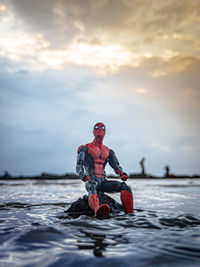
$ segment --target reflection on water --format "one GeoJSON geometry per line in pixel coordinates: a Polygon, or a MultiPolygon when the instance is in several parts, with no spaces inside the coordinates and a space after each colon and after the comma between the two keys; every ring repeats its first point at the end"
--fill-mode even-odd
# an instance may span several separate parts
{"type": "MultiPolygon", "coordinates": [[[[11,181],[1,182],[0,189],[1,193],[0,198],[0,266],[103,266],[179,266],[199,266],[200,258],[200,180],[191,180],[128,180],[129,185],[133,188],[135,203],[135,213],[127,215],[122,212],[102,220],[83,215],[75,219],[69,216],[64,212],[72,202],[85,194],[84,184],[79,181],[11,181]]],[[[119,193],[111,196],[120,201],[119,193]]]]}
{"type": "Polygon", "coordinates": [[[77,245],[79,249],[84,249],[82,250],[88,249],[93,251],[94,256],[98,257],[102,257],[103,255],[103,253],[101,252],[105,251],[105,247],[108,245],[105,240],[106,236],[106,235],[94,233],[90,233],[82,230],[83,231],[79,231],[85,235],[84,238],[82,236],[78,236],[79,238],[77,241],[77,245]]]}

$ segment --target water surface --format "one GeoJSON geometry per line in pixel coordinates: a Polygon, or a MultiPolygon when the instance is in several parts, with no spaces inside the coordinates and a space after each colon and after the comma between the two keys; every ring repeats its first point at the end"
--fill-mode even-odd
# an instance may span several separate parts
{"type": "MultiPolygon", "coordinates": [[[[158,180],[128,180],[134,194],[135,213],[126,215],[122,212],[107,219],[98,219],[87,216],[81,216],[77,219],[68,216],[65,212],[72,202],[83,196],[86,192],[83,183],[78,180],[42,180],[0,181],[0,266],[130,266],[200,266],[200,179],[158,180]]],[[[109,195],[120,202],[120,197],[118,193],[109,195]]]]}

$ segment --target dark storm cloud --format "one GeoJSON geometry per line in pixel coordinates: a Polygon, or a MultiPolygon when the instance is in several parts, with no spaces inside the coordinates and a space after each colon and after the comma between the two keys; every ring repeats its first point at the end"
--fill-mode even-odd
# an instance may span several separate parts
{"type": "Polygon", "coordinates": [[[51,0],[43,1],[36,1],[28,0],[30,1],[22,0],[16,1],[9,1],[17,23],[23,22],[24,24],[22,26],[25,30],[37,33],[41,33],[50,41],[52,46],[54,45],[59,46],[60,42],[61,44],[71,39],[76,35],[78,30],[74,23],[72,14],[65,14],[66,19],[64,21],[62,14],[56,11],[58,6],[60,6],[60,2],[55,1],[51,0]]]}
{"type": "MultiPolygon", "coordinates": [[[[164,34],[184,33],[191,26],[198,22],[200,11],[200,2],[195,0],[189,1],[174,1],[170,0],[158,2],[158,1],[138,1],[117,0],[113,1],[105,0],[98,1],[86,0],[81,0],[77,1],[71,0],[45,0],[47,1],[21,0],[13,1],[9,0],[17,19],[24,22],[24,27],[38,32],[42,32],[47,39],[53,43],[58,45],[58,40],[63,44],[71,40],[76,36],[87,34],[84,40],[101,40],[101,34],[105,35],[107,39],[113,40],[122,37],[126,39],[117,41],[128,44],[135,40],[135,34],[140,34],[140,41],[145,40],[151,42],[158,36],[164,34]],[[114,35],[118,32],[118,36],[114,35]]],[[[192,28],[188,33],[192,35],[192,28]]]]}
{"type": "Polygon", "coordinates": [[[122,23],[124,24],[124,14],[131,15],[132,11],[129,7],[129,5],[124,4],[123,1],[99,1],[95,2],[90,0],[81,0],[77,1],[71,0],[52,0],[40,1],[28,0],[30,1],[22,0],[16,1],[10,1],[10,3],[13,7],[13,11],[26,22],[33,27],[37,27],[37,29],[50,29],[55,30],[59,26],[66,28],[73,25],[74,22],[80,21],[86,26],[90,28],[100,27],[104,28],[112,26],[112,27],[116,27],[122,23]]]}
{"type": "Polygon", "coordinates": [[[160,3],[153,1],[154,3],[152,10],[150,6],[150,12],[147,12],[147,14],[144,18],[142,25],[141,30],[150,31],[160,32],[160,31],[166,34],[172,30],[176,31],[177,32],[184,32],[185,26],[189,25],[196,21],[198,19],[200,12],[200,5],[199,1],[193,0],[195,1],[171,1],[170,0],[160,3]]]}

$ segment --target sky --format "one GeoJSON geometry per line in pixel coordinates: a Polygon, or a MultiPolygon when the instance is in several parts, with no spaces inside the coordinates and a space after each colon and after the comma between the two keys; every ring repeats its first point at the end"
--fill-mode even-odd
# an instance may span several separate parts
{"type": "MultiPolygon", "coordinates": [[[[173,174],[200,174],[200,125],[199,121],[200,109],[200,0],[160,0],[97,0],[0,0],[0,171],[1,176],[6,170],[12,175],[36,175],[44,172],[62,174],[75,172],[77,148],[93,140],[93,127],[96,122],[104,122],[107,128],[104,144],[114,150],[124,171],[128,173],[140,173],[139,161],[144,158],[147,174],[164,175],[164,167],[168,164],[173,174]]],[[[107,173],[113,173],[112,168],[106,167],[107,173]]]]}

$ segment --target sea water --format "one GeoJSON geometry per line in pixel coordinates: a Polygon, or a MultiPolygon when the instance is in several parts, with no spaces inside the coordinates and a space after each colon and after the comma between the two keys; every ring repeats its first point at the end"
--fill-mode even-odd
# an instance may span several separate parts
{"type": "MultiPolygon", "coordinates": [[[[84,183],[79,180],[26,180],[0,181],[0,266],[110,266],[200,266],[200,179],[145,179],[141,180],[127,180],[133,191],[135,213],[126,215],[122,212],[116,215],[112,215],[106,219],[99,219],[83,215],[78,218],[69,217],[65,212],[72,202],[86,194],[84,183]]],[[[108,194],[120,203],[120,193],[108,194]]]]}

